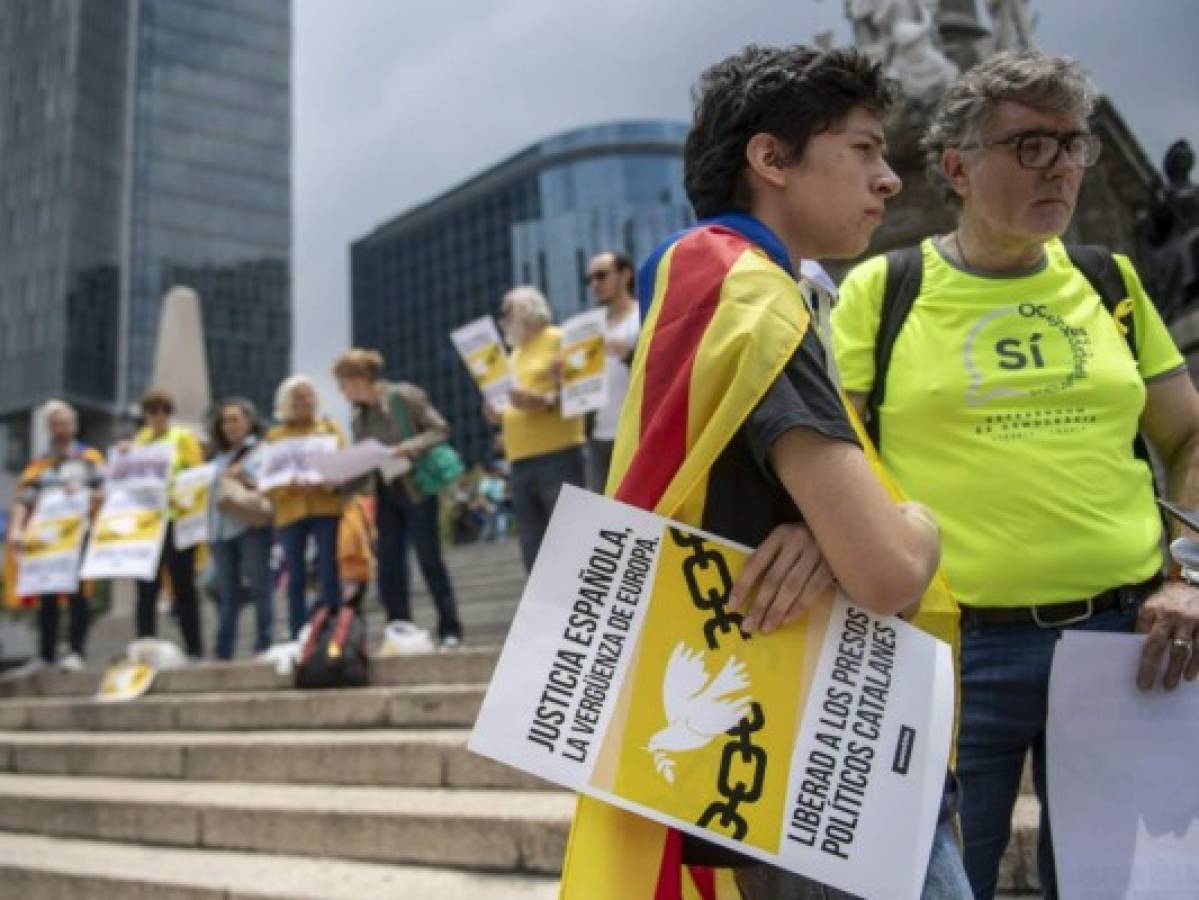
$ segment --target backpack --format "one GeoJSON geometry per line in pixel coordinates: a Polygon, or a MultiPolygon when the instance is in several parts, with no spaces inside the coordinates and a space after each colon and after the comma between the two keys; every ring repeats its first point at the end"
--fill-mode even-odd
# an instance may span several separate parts
{"type": "Polygon", "coordinates": [[[343,602],[337,609],[331,610],[323,604],[317,607],[311,620],[307,640],[302,648],[295,676],[295,686],[302,689],[356,687],[369,683],[369,656],[367,646],[367,631],[364,618],[355,605],[343,602]]]}
{"type": "MultiPolygon", "coordinates": [[[[922,280],[922,249],[920,244],[888,251],[886,255],[887,271],[874,350],[875,376],[866,400],[867,419],[864,427],[877,448],[881,450],[879,412],[885,396],[887,374],[896,340],[921,290],[922,280]]],[[[1122,331],[1134,359],[1138,358],[1135,333],[1135,323],[1130,310],[1126,316],[1121,306],[1128,299],[1128,290],[1113,254],[1105,248],[1097,245],[1066,244],[1066,250],[1070,261],[1086,278],[1122,331]]],[[[1133,443],[1134,454],[1152,468],[1147,445],[1139,432],[1133,443]]]]}

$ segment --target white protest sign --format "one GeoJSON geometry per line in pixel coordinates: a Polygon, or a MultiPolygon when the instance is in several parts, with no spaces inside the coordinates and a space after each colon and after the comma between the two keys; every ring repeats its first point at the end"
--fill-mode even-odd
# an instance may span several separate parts
{"type": "Polygon", "coordinates": [[[602,409],[608,402],[607,357],[605,350],[606,309],[598,308],[574,316],[562,324],[561,342],[563,366],[561,398],[561,414],[566,418],[602,409]]]}
{"type": "Polygon", "coordinates": [[[498,412],[504,411],[509,405],[509,394],[515,383],[499,333],[492,318],[486,315],[451,332],[451,340],[484,398],[498,412]]]}
{"type": "Polygon", "coordinates": [[[1055,648],[1049,687],[1047,733],[1049,812],[1053,832],[1059,896],[1064,900],[1116,900],[1122,898],[1191,898],[1199,886],[1199,792],[1192,749],[1199,745],[1199,685],[1186,683],[1171,692],[1159,686],[1141,692],[1134,683],[1145,636],[1065,630],[1055,648]]]}
{"type": "Polygon", "coordinates": [[[79,565],[87,523],[91,492],[85,489],[47,488],[39,492],[33,514],[25,528],[18,559],[18,574],[16,590],[19,596],[33,596],[51,594],[74,594],[79,586],[79,565]]]}
{"type": "Polygon", "coordinates": [[[312,456],[335,453],[337,446],[336,435],[310,435],[269,441],[260,446],[261,462],[257,481],[259,489],[264,491],[292,485],[320,485],[324,483],[323,475],[311,463],[312,456]]]}
{"type": "Polygon", "coordinates": [[[148,445],[112,450],[109,458],[104,502],[97,516],[81,571],[82,578],[108,578],[125,577],[148,580],[155,576],[168,523],[167,508],[167,484],[171,460],[171,447],[166,441],[148,445]]]}
{"type": "Polygon", "coordinates": [[[174,546],[181,551],[208,541],[209,505],[216,468],[216,464],[210,463],[181,471],[175,477],[170,491],[176,511],[173,534],[174,546]]]}
{"type": "Polygon", "coordinates": [[[739,616],[725,609],[730,588],[749,550],[647,512],[566,485],[559,500],[468,745],[472,750],[694,835],[872,900],[915,900],[921,893],[945,780],[955,711],[951,648],[897,618],[881,618],[851,605],[841,596],[818,605],[799,621],[767,636],[742,634],[739,616]]]}

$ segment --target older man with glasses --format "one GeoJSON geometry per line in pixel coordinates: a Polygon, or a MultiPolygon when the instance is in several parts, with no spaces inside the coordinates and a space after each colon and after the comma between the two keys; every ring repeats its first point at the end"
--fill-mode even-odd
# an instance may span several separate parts
{"type": "Polygon", "coordinates": [[[1042,805],[1038,857],[1045,896],[1057,896],[1045,785],[1047,689],[1054,648],[1064,628],[1147,634],[1137,681],[1144,690],[1161,681],[1168,690],[1198,675],[1199,591],[1182,581],[1163,581],[1162,532],[1148,456],[1133,438],[1142,433],[1167,472],[1169,496],[1186,506],[1199,505],[1199,399],[1182,358],[1128,259],[1100,248],[1063,245],[1085,170],[1099,159],[1100,143],[1086,125],[1095,103],[1094,87],[1075,61],[1029,52],[997,54],[961,76],[945,95],[923,141],[931,172],[960,210],[955,231],[863,263],[846,278],[834,320],[836,355],[845,388],[880,440],[882,457],[910,497],[929,506],[943,529],[943,564],[962,607],[961,720],[958,763],[967,872],[978,900],[993,897],[1026,755],[1031,750],[1035,788],[1042,805]]]}
{"type": "Polygon", "coordinates": [[[629,385],[630,364],[641,324],[638,306],[634,296],[634,267],[628,256],[617,251],[605,251],[591,258],[586,277],[596,303],[606,309],[605,333],[606,373],[608,401],[605,407],[596,412],[589,439],[589,486],[594,492],[602,493],[606,485],[620,413],[629,385]]]}

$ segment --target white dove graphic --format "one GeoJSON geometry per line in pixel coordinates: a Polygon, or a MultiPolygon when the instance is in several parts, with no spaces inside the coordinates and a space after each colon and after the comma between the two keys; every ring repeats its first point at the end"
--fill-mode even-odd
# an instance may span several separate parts
{"type": "Polygon", "coordinates": [[[667,665],[662,689],[663,705],[668,725],[652,736],[646,750],[652,753],[657,772],[670,784],[674,784],[674,762],[668,753],[690,751],[703,747],[715,737],[729,730],[751,711],[752,698],[747,694],[734,699],[727,696],[749,688],[744,665],[731,656],[715,678],[710,679],[704,665],[703,653],[691,650],[681,641],[675,648],[667,665]]]}

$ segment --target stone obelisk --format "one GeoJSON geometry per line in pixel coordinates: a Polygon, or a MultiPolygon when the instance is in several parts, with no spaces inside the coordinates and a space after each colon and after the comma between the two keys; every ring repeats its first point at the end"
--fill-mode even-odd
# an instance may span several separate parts
{"type": "Polygon", "coordinates": [[[204,434],[204,421],[211,404],[211,398],[200,297],[192,288],[175,285],[164,296],[160,315],[151,386],[170,392],[175,402],[174,421],[199,433],[204,434]]]}

